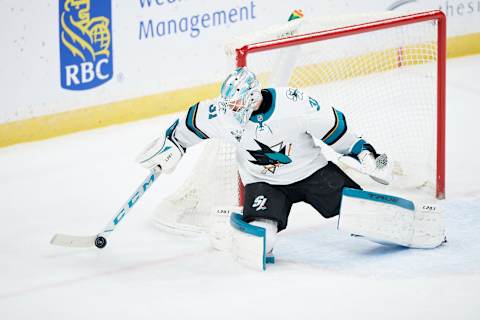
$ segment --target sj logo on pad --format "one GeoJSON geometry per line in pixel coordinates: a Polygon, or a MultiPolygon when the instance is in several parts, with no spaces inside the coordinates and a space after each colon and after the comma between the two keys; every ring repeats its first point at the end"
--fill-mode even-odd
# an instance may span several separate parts
{"type": "Polygon", "coordinates": [[[111,0],[59,0],[59,33],[60,55],[61,83],[62,88],[70,90],[84,90],[93,88],[101,85],[111,79],[113,75],[111,11],[111,0]]]}
{"type": "Polygon", "coordinates": [[[258,196],[254,199],[254,202],[252,206],[254,208],[256,208],[256,211],[265,210],[267,209],[266,204],[266,203],[268,199],[262,195],[258,196]]]}

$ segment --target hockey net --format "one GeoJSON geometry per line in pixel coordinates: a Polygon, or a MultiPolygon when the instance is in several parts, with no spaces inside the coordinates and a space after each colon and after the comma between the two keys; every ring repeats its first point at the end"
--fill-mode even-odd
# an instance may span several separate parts
{"type": "MultiPolygon", "coordinates": [[[[380,153],[387,153],[390,159],[394,159],[395,181],[385,190],[365,177],[349,172],[361,185],[378,191],[415,194],[419,193],[443,198],[445,190],[444,156],[445,148],[445,17],[439,10],[423,13],[411,14],[385,13],[325,18],[313,20],[301,19],[254,34],[236,39],[226,46],[227,55],[236,66],[246,66],[257,74],[263,87],[274,86],[289,86],[299,88],[306,94],[317,98],[321,106],[331,106],[342,111],[346,115],[348,126],[372,144],[380,153]]],[[[228,145],[219,141],[210,141],[205,147],[194,173],[179,190],[175,192],[158,206],[155,215],[157,225],[175,232],[201,232],[207,230],[212,218],[212,208],[226,206],[238,205],[240,196],[235,160],[235,151],[228,145]]],[[[321,146],[332,161],[338,157],[327,146],[321,146]]]]}

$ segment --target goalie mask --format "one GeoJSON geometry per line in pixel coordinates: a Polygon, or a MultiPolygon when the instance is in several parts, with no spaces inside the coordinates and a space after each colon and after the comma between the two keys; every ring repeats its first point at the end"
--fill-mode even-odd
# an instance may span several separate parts
{"type": "Polygon", "coordinates": [[[224,111],[231,111],[235,120],[243,126],[246,124],[252,113],[254,108],[261,99],[260,85],[254,73],[246,68],[238,68],[226,78],[221,87],[221,95],[222,101],[227,110],[224,111]]]}

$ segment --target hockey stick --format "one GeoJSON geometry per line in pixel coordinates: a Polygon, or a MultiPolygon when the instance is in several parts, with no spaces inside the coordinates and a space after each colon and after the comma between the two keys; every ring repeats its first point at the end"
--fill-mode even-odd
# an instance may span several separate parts
{"type": "Polygon", "coordinates": [[[160,169],[154,168],[148,176],[140,185],[129,198],[127,202],[123,205],[119,211],[98,234],[90,236],[77,236],[62,234],[58,234],[54,235],[50,242],[53,245],[68,247],[91,247],[95,246],[98,248],[104,248],[107,243],[106,237],[114,230],[116,226],[125,216],[129,212],[133,206],[153,183],[161,173],[160,169]]]}

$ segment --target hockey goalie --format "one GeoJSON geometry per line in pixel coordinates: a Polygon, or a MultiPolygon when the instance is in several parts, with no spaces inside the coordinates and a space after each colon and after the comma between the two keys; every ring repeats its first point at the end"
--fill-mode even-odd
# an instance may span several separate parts
{"type": "Polygon", "coordinates": [[[407,199],[366,191],[334,163],[327,160],[321,149],[313,140],[318,139],[341,155],[339,161],[379,183],[387,185],[392,181],[392,162],[388,155],[379,153],[370,142],[351,131],[347,125],[347,117],[338,109],[322,104],[322,98],[310,96],[296,88],[280,87],[262,89],[254,73],[246,68],[237,68],[222,84],[220,97],[212,100],[201,101],[191,106],[181,119],[177,119],[163,134],[145,148],[136,160],[147,169],[160,168],[163,173],[172,173],[188,147],[210,138],[222,138],[235,146],[237,163],[241,180],[245,186],[243,212],[232,212],[230,219],[233,235],[232,251],[239,262],[265,270],[265,264],[274,261],[273,250],[278,233],[287,228],[290,211],[293,204],[299,202],[307,202],[325,218],[339,217],[338,228],[350,234],[366,238],[382,244],[397,245],[415,248],[434,248],[444,243],[445,235],[440,210],[434,205],[419,205],[407,199]]]}

